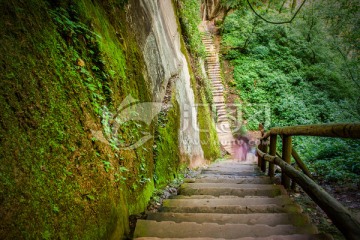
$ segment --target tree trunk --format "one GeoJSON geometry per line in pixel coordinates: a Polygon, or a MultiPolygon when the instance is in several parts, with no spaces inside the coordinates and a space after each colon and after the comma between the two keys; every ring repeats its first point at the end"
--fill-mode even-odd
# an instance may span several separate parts
{"type": "Polygon", "coordinates": [[[205,15],[203,18],[204,20],[208,20],[210,21],[224,13],[225,11],[224,7],[221,4],[221,0],[203,0],[203,7],[205,10],[205,15]]]}

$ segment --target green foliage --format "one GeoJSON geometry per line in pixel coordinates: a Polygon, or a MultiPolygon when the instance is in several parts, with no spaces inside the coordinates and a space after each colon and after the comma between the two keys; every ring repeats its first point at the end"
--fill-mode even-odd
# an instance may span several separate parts
{"type": "Polygon", "coordinates": [[[155,137],[155,144],[154,148],[155,156],[155,166],[154,179],[157,188],[163,187],[176,178],[179,170],[181,159],[179,148],[179,141],[178,130],[180,127],[180,113],[179,106],[175,98],[175,93],[173,93],[171,97],[171,101],[172,106],[170,109],[160,112],[158,120],[158,126],[157,131],[155,137]]]}
{"type": "MultiPolygon", "coordinates": [[[[311,124],[337,122],[359,122],[360,116],[357,110],[358,87],[354,80],[358,79],[358,72],[352,71],[353,80],[350,76],[342,55],[334,46],[332,33],[327,22],[323,21],[324,14],[319,10],[324,2],[313,3],[302,11],[302,17],[298,17],[291,25],[274,25],[258,20],[251,11],[244,9],[239,9],[227,17],[223,25],[222,31],[223,35],[222,50],[225,56],[234,65],[234,77],[236,84],[236,88],[243,102],[243,117],[248,120],[249,129],[257,129],[259,122],[265,122],[266,127],[311,124]],[[265,116],[265,111],[260,110],[267,105],[269,109],[271,118],[265,116]]],[[[310,138],[295,138],[296,148],[321,176],[329,180],[344,181],[358,181],[359,151],[358,145],[350,141],[331,139],[320,143],[310,138]]],[[[276,18],[278,13],[270,9],[265,13],[270,17],[276,18]]],[[[354,62],[357,57],[352,57],[350,53],[346,64],[354,62]]],[[[338,45],[338,47],[350,49],[348,43],[338,45]]],[[[352,26],[349,19],[343,20],[352,26]]],[[[357,40],[353,39],[353,45],[357,40]]]]}
{"type": "Polygon", "coordinates": [[[200,0],[177,0],[178,8],[180,23],[183,35],[187,46],[190,50],[191,53],[198,57],[205,57],[206,55],[205,50],[198,27],[201,21],[199,9],[200,9],[200,0]]]}

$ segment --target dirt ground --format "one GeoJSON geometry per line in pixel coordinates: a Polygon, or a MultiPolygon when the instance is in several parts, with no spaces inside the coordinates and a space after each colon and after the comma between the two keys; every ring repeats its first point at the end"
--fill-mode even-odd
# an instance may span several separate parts
{"type": "MultiPolygon", "coordinates": [[[[345,238],[335,226],[332,222],[322,210],[311,199],[302,189],[298,187],[295,191],[289,192],[291,198],[295,200],[311,218],[313,223],[318,227],[319,231],[332,235],[335,240],[345,240],[345,238]]],[[[317,181],[330,195],[334,197],[342,204],[346,207],[360,220],[360,192],[358,186],[352,185],[348,185],[344,184],[340,186],[337,184],[317,181]]]]}

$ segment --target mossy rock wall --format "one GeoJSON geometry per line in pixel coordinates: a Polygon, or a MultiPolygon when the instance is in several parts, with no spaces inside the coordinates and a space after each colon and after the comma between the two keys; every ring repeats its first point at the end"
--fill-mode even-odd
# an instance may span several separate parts
{"type": "MultiPolygon", "coordinates": [[[[121,239],[129,233],[129,215],[144,211],[154,189],[164,186],[180,174],[182,169],[189,164],[194,156],[198,158],[202,148],[197,146],[188,152],[182,152],[179,133],[182,117],[183,103],[178,95],[183,85],[176,83],[188,70],[181,53],[181,39],[174,13],[168,15],[168,10],[173,10],[171,3],[157,5],[153,2],[137,0],[127,1],[116,0],[108,1],[87,0],[67,1],[10,1],[0,1],[1,16],[0,43],[2,53],[0,57],[0,106],[1,110],[0,133],[0,239],[121,239]],[[159,114],[151,122],[132,121],[117,127],[116,122],[122,111],[134,102],[157,102],[163,105],[159,114]],[[152,137],[136,148],[127,148],[143,137],[144,132],[152,137]]],[[[195,102],[190,93],[189,102],[195,102]]],[[[205,124],[203,120],[199,120],[199,124],[205,124]]]]}

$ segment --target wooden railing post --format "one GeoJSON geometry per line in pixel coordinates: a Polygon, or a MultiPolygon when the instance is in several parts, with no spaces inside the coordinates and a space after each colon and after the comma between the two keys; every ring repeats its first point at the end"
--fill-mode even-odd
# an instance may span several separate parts
{"type": "MultiPolygon", "coordinates": [[[[291,162],[292,144],[292,137],[288,135],[284,135],[283,138],[282,154],[282,158],[286,163],[290,164],[291,162]]],[[[281,180],[282,184],[286,189],[290,188],[290,179],[282,170],[282,175],[281,180]]]]}
{"type": "MultiPolygon", "coordinates": [[[[262,158],[261,164],[261,168],[262,172],[266,173],[264,172],[266,172],[267,161],[266,161],[263,159],[262,158]]],[[[268,147],[266,143],[267,140],[263,140],[262,150],[264,153],[268,153],[268,147]]]]}
{"type": "MultiPolygon", "coordinates": [[[[275,134],[270,136],[270,150],[269,154],[273,156],[276,156],[276,151],[277,135],[275,134]]],[[[274,177],[275,173],[275,170],[274,163],[269,163],[269,170],[268,174],[270,177],[274,177]]]]}
{"type": "MultiPolygon", "coordinates": [[[[259,126],[258,130],[259,130],[261,134],[260,143],[258,147],[258,148],[260,151],[264,151],[264,147],[263,149],[264,143],[264,139],[263,139],[265,132],[264,127],[262,123],[260,123],[259,126]]],[[[258,155],[258,167],[261,168],[263,164],[262,162],[264,161],[260,155],[258,155]]]]}
{"type": "MultiPolygon", "coordinates": [[[[259,154],[258,157],[258,167],[261,168],[262,162],[263,161],[261,156],[259,154]]],[[[263,148],[262,141],[261,141],[258,147],[259,150],[262,151],[263,151],[263,148]]]]}

